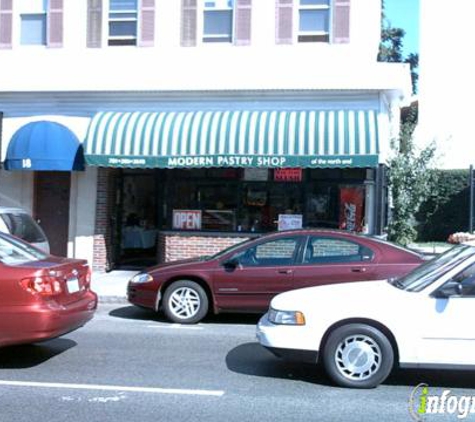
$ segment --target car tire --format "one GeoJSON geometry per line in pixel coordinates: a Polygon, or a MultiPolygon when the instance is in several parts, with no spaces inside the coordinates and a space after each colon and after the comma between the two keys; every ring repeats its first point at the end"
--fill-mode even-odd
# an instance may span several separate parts
{"type": "Polygon", "coordinates": [[[387,378],[392,369],[394,361],[394,350],[388,338],[377,328],[364,324],[349,324],[337,328],[331,332],[324,346],[323,355],[323,365],[330,379],[336,384],[343,387],[358,388],[373,388],[377,386],[387,378]]]}
{"type": "Polygon", "coordinates": [[[202,320],[206,315],[208,311],[209,303],[208,297],[204,289],[197,282],[186,280],[181,280],[172,283],[166,290],[163,297],[163,306],[164,312],[167,318],[175,323],[188,324],[193,324],[202,320]]]}

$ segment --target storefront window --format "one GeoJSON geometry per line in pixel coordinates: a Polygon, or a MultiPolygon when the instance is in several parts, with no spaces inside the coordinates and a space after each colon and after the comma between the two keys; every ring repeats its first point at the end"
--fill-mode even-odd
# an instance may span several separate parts
{"type": "Polygon", "coordinates": [[[251,182],[243,184],[243,191],[241,211],[239,215],[240,229],[244,231],[255,231],[257,232],[277,230],[277,226],[279,214],[301,214],[303,207],[301,185],[290,183],[266,183],[251,182]]]}
{"type": "Polygon", "coordinates": [[[334,228],[338,227],[339,189],[337,185],[325,183],[326,184],[312,183],[307,192],[307,213],[306,217],[308,227],[323,227],[334,228]]]}
{"type": "MultiPolygon", "coordinates": [[[[342,228],[343,223],[357,229],[361,226],[361,217],[365,205],[360,199],[364,197],[365,169],[328,169],[311,170],[289,169],[290,171],[257,169],[252,172],[241,169],[212,169],[173,170],[167,173],[166,189],[169,200],[166,227],[173,229],[173,212],[186,210],[199,212],[200,217],[199,230],[208,231],[253,232],[266,232],[278,230],[279,215],[292,216],[300,216],[304,227],[342,228]],[[352,203],[356,204],[356,213],[350,214],[352,203]],[[357,196],[358,201],[352,201],[357,196]]],[[[191,230],[198,230],[196,225],[191,225],[191,230]]]]}
{"type": "Polygon", "coordinates": [[[168,188],[171,208],[170,213],[174,210],[201,210],[201,230],[222,231],[263,232],[276,230],[279,214],[302,214],[304,207],[302,183],[276,182],[262,174],[252,175],[240,169],[201,169],[197,170],[181,170],[169,173],[168,188]],[[257,179],[266,181],[249,181],[249,179],[257,179]]]}

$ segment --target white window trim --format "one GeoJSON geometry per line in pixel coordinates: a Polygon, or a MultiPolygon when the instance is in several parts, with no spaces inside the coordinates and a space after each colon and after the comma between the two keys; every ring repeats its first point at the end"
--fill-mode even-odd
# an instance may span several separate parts
{"type": "Polygon", "coordinates": [[[294,27],[294,32],[293,36],[294,40],[294,44],[323,44],[325,43],[313,42],[305,42],[299,41],[299,36],[328,36],[330,42],[331,36],[331,26],[333,9],[332,4],[332,0],[329,0],[328,5],[301,5],[300,0],[296,0],[296,1],[293,13],[294,27]],[[329,27],[327,31],[300,31],[300,10],[328,10],[329,27]]]}
{"type": "MultiPolygon", "coordinates": [[[[197,15],[197,45],[204,46],[202,45],[211,46],[226,46],[233,45],[235,41],[235,32],[236,6],[236,0],[233,1],[233,7],[213,8],[209,8],[205,7],[206,0],[201,0],[198,2],[197,15]],[[204,15],[206,10],[214,10],[218,11],[227,10],[232,10],[232,19],[231,38],[231,42],[210,42],[204,41],[205,34],[204,33],[204,15]]],[[[207,38],[212,38],[212,36],[207,36],[207,38]]],[[[215,37],[218,38],[218,36],[215,37]]]]}

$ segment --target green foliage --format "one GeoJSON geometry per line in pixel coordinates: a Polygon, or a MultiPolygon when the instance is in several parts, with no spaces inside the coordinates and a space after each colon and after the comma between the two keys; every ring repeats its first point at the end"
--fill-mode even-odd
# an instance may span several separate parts
{"type": "Polygon", "coordinates": [[[415,228],[416,214],[424,200],[430,196],[436,181],[436,172],[430,168],[435,154],[435,147],[432,145],[421,150],[417,150],[412,139],[412,134],[416,123],[415,110],[413,110],[406,122],[401,125],[399,138],[392,141],[391,146],[394,154],[388,162],[388,180],[392,201],[392,214],[390,223],[388,227],[388,239],[404,246],[416,240],[417,232],[415,228]]]}
{"type": "Polygon", "coordinates": [[[402,52],[403,44],[403,39],[405,35],[405,31],[400,28],[392,28],[388,22],[383,27],[381,33],[381,40],[380,49],[378,57],[378,61],[387,62],[393,62],[400,63],[404,61],[402,52]]]}
{"type": "Polygon", "coordinates": [[[419,77],[417,71],[419,64],[419,55],[417,54],[411,53],[404,61],[404,62],[409,64],[410,66],[411,72],[411,76],[413,91],[415,94],[418,90],[418,81],[419,77]]]}
{"type": "Polygon", "coordinates": [[[418,238],[423,241],[446,241],[449,235],[455,232],[468,231],[469,189],[469,174],[468,170],[437,170],[437,183],[427,200],[423,202],[417,215],[418,224],[418,238]]]}

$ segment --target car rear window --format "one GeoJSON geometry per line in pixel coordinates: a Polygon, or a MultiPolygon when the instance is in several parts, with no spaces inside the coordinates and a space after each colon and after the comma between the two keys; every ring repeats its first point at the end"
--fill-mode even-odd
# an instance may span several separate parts
{"type": "Polygon", "coordinates": [[[8,212],[6,213],[1,213],[0,217],[6,226],[9,233],[30,243],[37,243],[46,242],[46,238],[44,234],[32,217],[25,213],[16,213],[8,212]]]}
{"type": "Polygon", "coordinates": [[[359,261],[367,261],[372,259],[374,255],[373,251],[366,247],[357,243],[349,241],[345,239],[328,237],[311,237],[307,244],[304,256],[304,263],[311,263],[321,264],[326,263],[341,263],[359,261]]]}
{"type": "Polygon", "coordinates": [[[10,265],[17,265],[39,260],[46,259],[47,255],[35,248],[18,240],[0,236],[0,261],[5,264],[10,265]]]}

